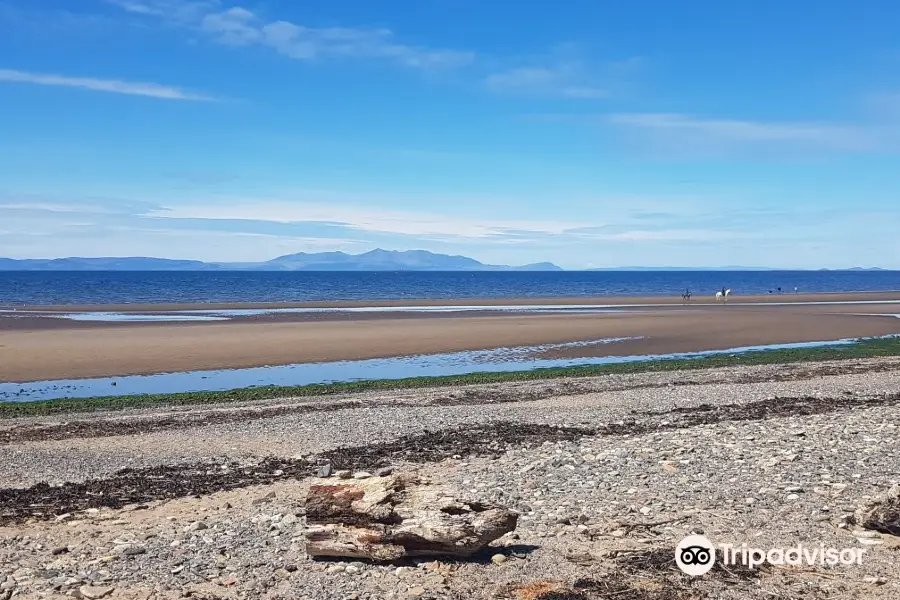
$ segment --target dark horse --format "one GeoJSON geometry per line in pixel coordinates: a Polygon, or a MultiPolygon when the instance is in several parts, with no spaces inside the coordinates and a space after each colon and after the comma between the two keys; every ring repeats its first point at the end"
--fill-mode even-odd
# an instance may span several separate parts
{"type": "Polygon", "coordinates": [[[687,289],[682,293],[682,300],[686,302],[690,300],[692,296],[691,290],[687,289]]]}

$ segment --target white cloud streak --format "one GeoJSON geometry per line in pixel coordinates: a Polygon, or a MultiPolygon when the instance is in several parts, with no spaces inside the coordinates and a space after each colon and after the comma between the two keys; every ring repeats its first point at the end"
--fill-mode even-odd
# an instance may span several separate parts
{"type": "Polygon", "coordinates": [[[188,92],[180,88],[153,83],[131,82],[116,80],[66,76],[54,74],[35,73],[8,69],[0,69],[0,82],[15,83],[23,83],[48,86],[70,87],[102,92],[149,97],[160,99],[187,101],[215,101],[213,97],[188,92]]]}
{"type": "Polygon", "coordinates": [[[761,235],[746,232],[706,229],[667,229],[665,230],[633,230],[610,234],[591,234],[583,237],[600,241],[621,242],[681,242],[702,243],[719,242],[743,238],[757,238],[761,235]]]}
{"type": "Polygon", "coordinates": [[[728,119],[704,118],[675,113],[627,113],[608,116],[608,122],[648,136],[652,141],[675,147],[680,145],[685,149],[725,150],[749,146],[773,145],[801,147],[817,150],[832,150],[863,151],[875,149],[885,141],[883,133],[872,127],[808,122],[774,122],[728,119]]]}
{"type": "Polygon", "coordinates": [[[313,223],[325,223],[347,228],[361,233],[399,235],[448,242],[477,242],[487,244],[531,244],[549,240],[574,242],[581,241],[624,243],[671,242],[707,243],[749,237],[746,232],[691,228],[672,228],[649,230],[637,227],[615,232],[604,232],[602,224],[585,228],[585,222],[545,220],[504,220],[421,212],[373,209],[360,206],[246,200],[231,204],[205,205],[170,207],[150,215],[166,219],[241,220],[288,224],[313,223]]]}
{"type": "Polygon", "coordinates": [[[476,56],[470,52],[446,49],[434,49],[400,43],[390,29],[380,28],[310,27],[283,20],[267,20],[241,6],[224,7],[218,0],[179,2],[171,0],[107,0],[111,3],[135,15],[160,19],[172,25],[194,29],[220,44],[235,46],[259,45],[270,48],[281,54],[297,60],[352,59],[382,60],[413,68],[428,69],[454,68],[470,63],[476,56]]]}
{"type": "Polygon", "coordinates": [[[219,0],[106,0],[107,3],[118,7],[130,13],[138,15],[163,18],[170,22],[187,24],[199,20],[205,14],[217,10],[221,7],[219,0]]]}
{"type": "Polygon", "coordinates": [[[1,255],[15,257],[56,256],[144,255],[224,261],[266,260],[278,255],[301,251],[344,250],[358,252],[377,247],[402,249],[421,248],[439,252],[468,254],[489,263],[512,264],[549,260],[566,266],[581,267],[589,257],[606,267],[627,264],[708,264],[712,254],[718,264],[762,264],[785,267],[851,266],[858,264],[894,265],[883,258],[897,255],[896,232],[900,215],[897,211],[824,211],[813,209],[757,214],[751,210],[752,221],[733,227],[739,214],[728,214],[725,226],[717,227],[692,210],[681,214],[650,213],[652,222],[630,209],[618,214],[609,198],[611,210],[601,212],[607,224],[597,224],[599,213],[584,217],[577,223],[526,216],[440,213],[410,209],[383,209],[350,200],[351,194],[334,193],[315,202],[266,197],[198,198],[187,205],[166,207],[154,202],[118,199],[129,208],[117,214],[113,199],[104,200],[26,196],[4,197],[0,189],[0,233],[4,233],[1,255]]]}
{"type": "Polygon", "coordinates": [[[522,63],[492,72],[484,78],[483,83],[488,90],[500,93],[587,100],[592,99],[603,99],[619,95],[630,86],[629,81],[646,62],[639,57],[632,57],[624,60],[599,62],[591,60],[587,48],[580,44],[564,43],[553,47],[545,56],[533,57],[522,63]]]}
{"type": "Polygon", "coordinates": [[[580,74],[578,69],[570,65],[563,65],[554,67],[524,67],[516,68],[490,75],[485,80],[485,84],[491,91],[556,96],[575,99],[595,99],[608,97],[610,93],[607,89],[582,83],[583,78],[580,74]]]}
{"type": "Polygon", "coordinates": [[[480,239],[503,237],[511,232],[520,232],[542,234],[558,234],[583,226],[580,222],[501,220],[459,217],[434,213],[376,209],[360,206],[268,201],[264,200],[247,200],[228,204],[185,206],[170,207],[152,215],[169,219],[230,219],[264,221],[276,223],[327,223],[347,227],[358,231],[449,239],[457,238],[480,239]]]}

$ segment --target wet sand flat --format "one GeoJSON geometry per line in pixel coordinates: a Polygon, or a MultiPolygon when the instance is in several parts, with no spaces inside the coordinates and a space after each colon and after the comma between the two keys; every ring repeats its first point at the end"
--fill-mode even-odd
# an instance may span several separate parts
{"type": "MultiPolygon", "coordinates": [[[[621,312],[592,314],[490,313],[443,313],[440,318],[424,313],[379,313],[377,318],[345,312],[343,320],[290,320],[290,316],[267,321],[237,320],[227,322],[119,324],[94,323],[83,329],[59,319],[39,319],[53,323],[48,329],[8,329],[0,332],[0,380],[11,382],[237,368],[452,352],[637,336],[643,339],[566,350],[556,356],[620,356],[715,350],[754,345],[837,340],[844,338],[900,334],[900,320],[889,315],[900,312],[898,304],[755,304],[742,297],[743,304],[683,306],[680,301],[667,306],[636,308],[621,312]]],[[[900,293],[808,296],[780,296],[772,300],[807,302],[887,302],[900,299],[900,293]]],[[[630,304],[651,304],[662,299],[641,299],[630,304]]],[[[593,299],[595,304],[611,304],[617,299],[593,299]]]]}

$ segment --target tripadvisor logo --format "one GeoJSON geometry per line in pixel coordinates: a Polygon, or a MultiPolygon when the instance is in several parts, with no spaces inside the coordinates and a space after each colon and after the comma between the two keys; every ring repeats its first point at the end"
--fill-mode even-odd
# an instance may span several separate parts
{"type": "Polygon", "coordinates": [[[680,541],[676,548],[675,559],[677,566],[685,573],[692,576],[699,576],[708,573],[714,565],[716,553],[713,543],[703,535],[690,535],[680,541]]]}
{"type": "MultiPolygon", "coordinates": [[[[866,548],[828,548],[823,544],[812,546],[801,544],[788,548],[772,548],[768,549],[752,548],[747,545],[719,544],[721,562],[728,567],[740,564],[752,570],[764,564],[797,566],[802,565],[815,566],[860,565],[866,552],[866,548]]],[[[700,576],[709,572],[713,567],[717,559],[716,546],[709,539],[701,535],[691,535],[681,540],[675,549],[675,560],[678,567],[685,573],[692,576],[700,576]]]]}

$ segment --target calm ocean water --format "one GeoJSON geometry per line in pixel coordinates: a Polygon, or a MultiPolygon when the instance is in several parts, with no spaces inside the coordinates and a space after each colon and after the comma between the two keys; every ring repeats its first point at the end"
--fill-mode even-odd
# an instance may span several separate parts
{"type": "Polygon", "coordinates": [[[43,304],[68,304],[314,301],[337,300],[608,296],[672,296],[689,287],[697,296],[711,295],[724,286],[732,289],[736,295],[766,293],[779,287],[789,293],[796,287],[802,292],[874,291],[900,290],[900,271],[818,271],[706,272],[214,272],[0,272],[0,305],[43,304]]]}

